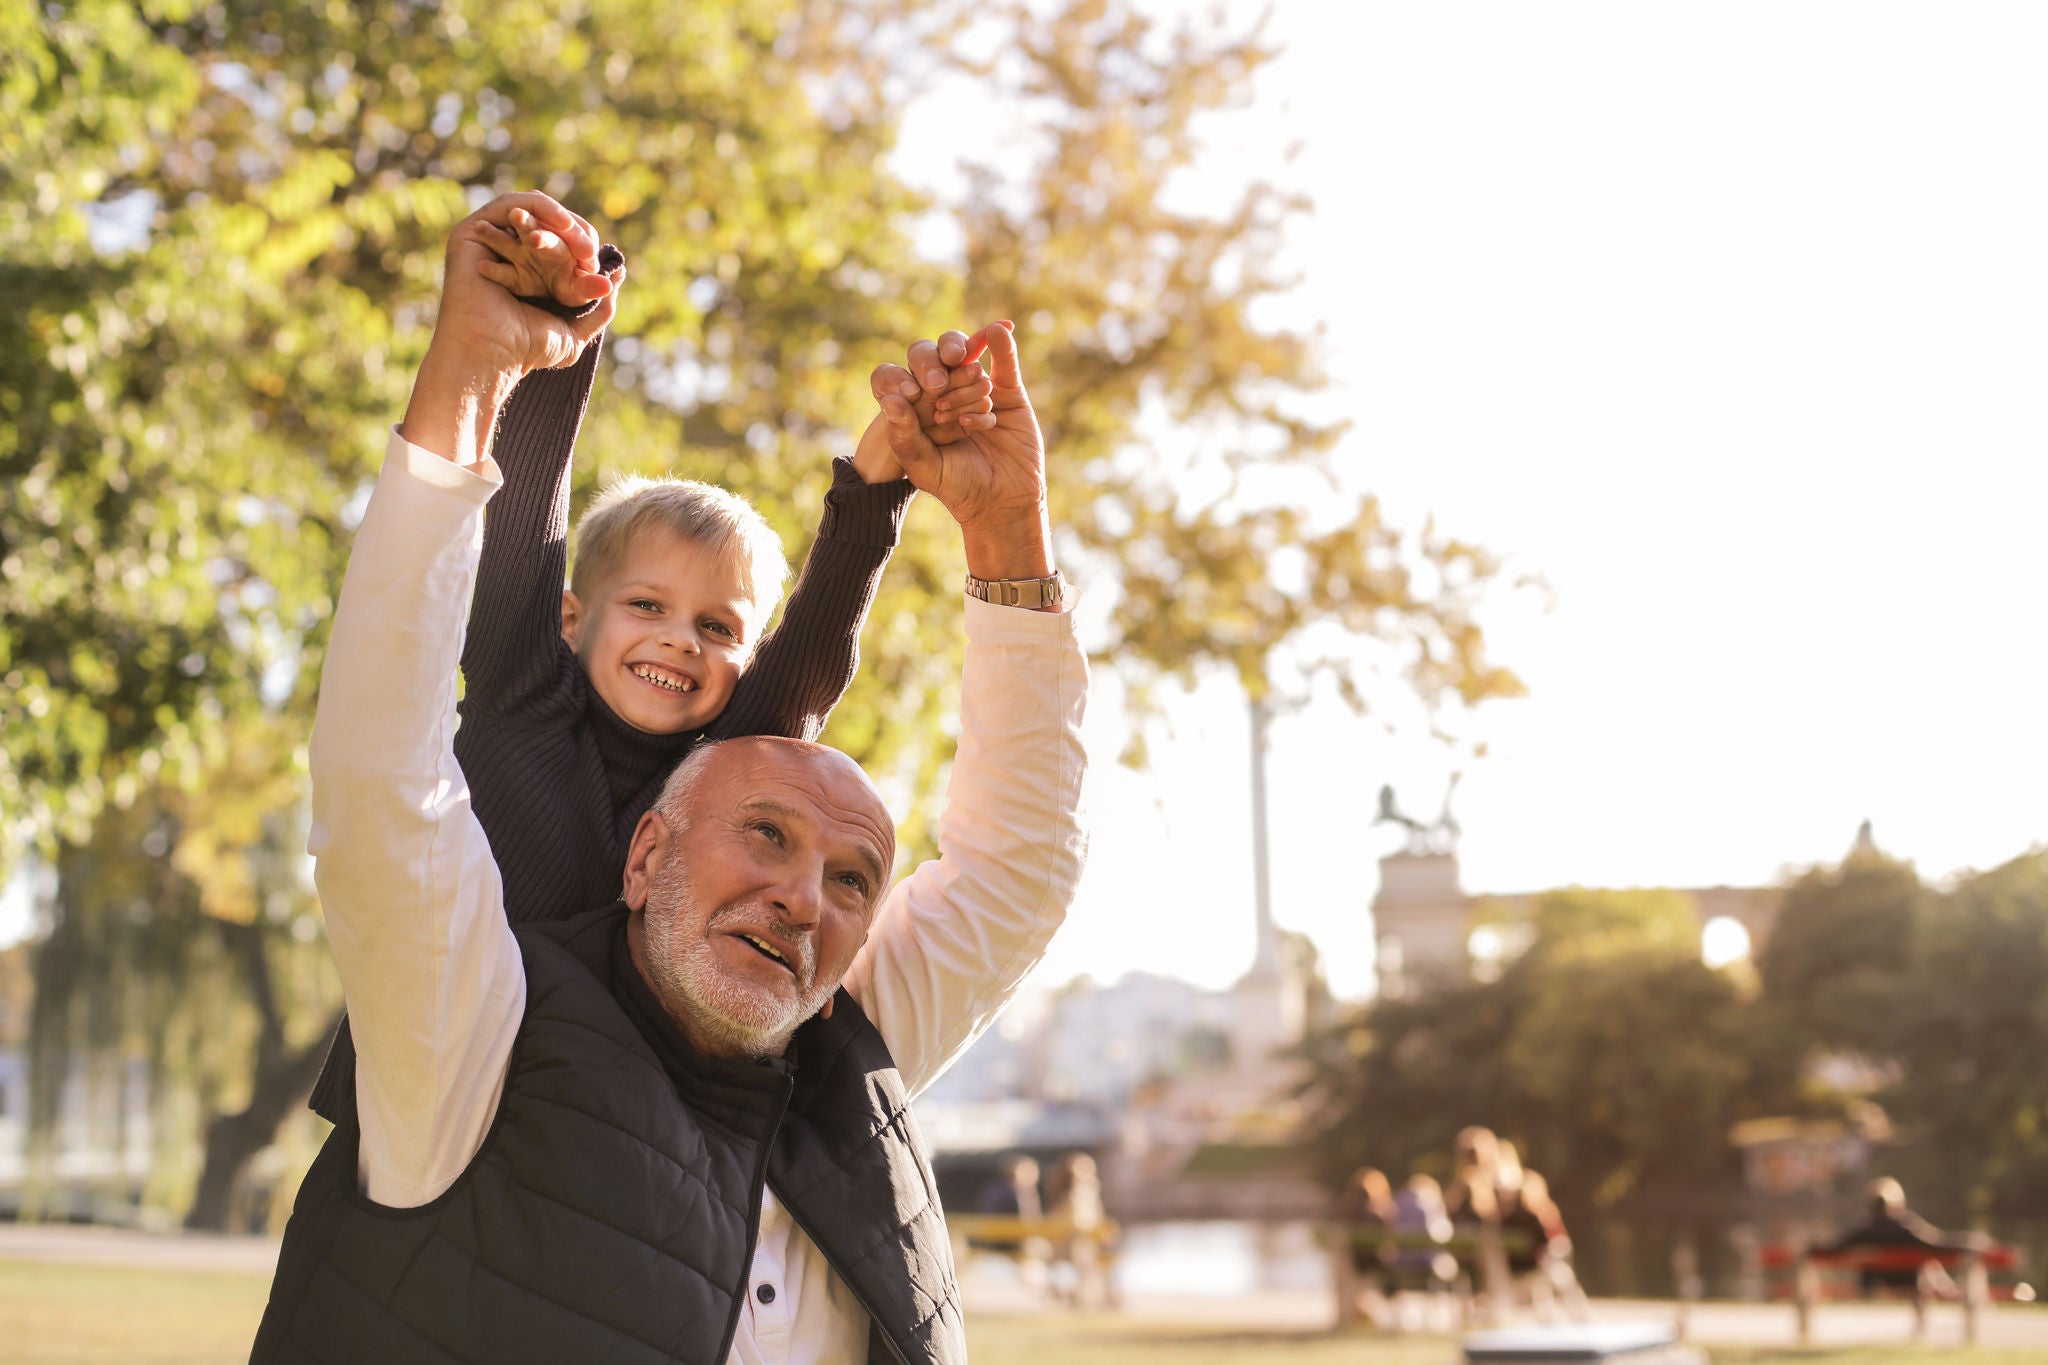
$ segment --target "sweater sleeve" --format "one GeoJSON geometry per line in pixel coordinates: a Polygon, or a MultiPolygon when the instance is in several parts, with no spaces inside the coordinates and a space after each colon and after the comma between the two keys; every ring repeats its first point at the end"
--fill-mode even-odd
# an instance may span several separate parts
{"type": "Polygon", "coordinates": [[[514,710],[557,682],[562,599],[566,570],[571,457],[592,386],[601,344],[602,337],[588,346],[576,366],[534,372],[522,379],[501,414],[492,452],[506,482],[486,513],[483,545],[462,660],[466,706],[497,712],[514,710]]]}
{"type": "MultiPolygon", "coordinates": [[[[577,363],[564,369],[533,371],[521,381],[500,415],[492,450],[505,483],[485,518],[485,535],[462,660],[466,707],[501,712],[515,709],[554,685],[559,677],[561,599],[566,577],[570,470],[575,442],[587,407],[604,339],[601,334],[587,345],[577,363]]],[[[549,297],[519,296],[520,301],[570,321],[588,314],[596,304],[564,305],[549,297]]],[[[600,249],[598,267],[607,272],[625,263],[620,249],[608,244],[600,249]]]]}
{"type": "Polygon", "coordinates": [[[707,739],[769,734],[814,741],[856,673],[860,634],[887,561],[899,538],[902,520],[915,489],[906,479],[869,486],[846,457],[834,460],[834,483],[827,496],[819,531],[777,627],[764,637],[724,712],[706,730],[707,739]]]}

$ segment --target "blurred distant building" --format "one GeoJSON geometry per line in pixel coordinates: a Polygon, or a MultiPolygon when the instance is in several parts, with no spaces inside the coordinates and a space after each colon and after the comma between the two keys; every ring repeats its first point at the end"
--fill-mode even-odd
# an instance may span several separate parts
{"type": "Polygon", "coordinates": [[[1230,988],[1215,990],[1139,971],[1103,987],[1083,979],[1053,992],[1026,993],[917,1103],[920,1125],[932,1147],[942,1194],[953,1206],[996,1177],[1006,1154],[1029,1154],[1042,1163],[1065,1152],[1087,1151],[1100,1167],[1110,1212],[1121,1218],[1296,1217],[1319,1212],[1326,1196],[1305,1175],[1283,1167],[1294,1159],[1295,1089],[1303,1065],[1290,1054],[1329,1002],[1312,943],[1280,929],[1272,916],[1267,867],[1265,776],[1267,709],[1255,701],[1251,707],[1255,949],[1248,970],[1230,988]]]}
{"type": "MultiPolygon", "coordinates": [[[[1528,944],[1539,893],[1475,896],[1462,888],[1455,847],[1419,845],[1412,841],[1409,846],[1380,860],[1381,882],[1372,907],[1378,946],[1378,984],[1381,995],[1398,997],[1482,977],[1528,944]]],[[[1781,888],[1717,887],[1683,889],[1709,942],[1731,936],[1755,953],[1767,942],[1781,902],[1781,888]]]]}
{"type": "Polygon", "coordinates": [[[1257,1169],[1264,1148],[1278,1148],[1292,1135],[1297,1064],[1288,1057],[1327,999],[1308,940],[1276,929],[1265,917],[1252,967],[1231,987],[1215,990],[1140,971],[1103,986],[1084,979],[1050,992],[1029,992],[916,1102],[920,1126],[933,1149],[942,1193],[950,1202],[971,1198],[993,1178],[1006,1154],[1025,1153],[1048,1165],[1066,1152],[1085,1151],[1097,1159],[1113,1214],[1126,1218],[1261,1216],[1313,1209],[1321,1196],[1310,1184],[1257,1169]],[[1221,1180],[1189,1180],[1191,1165],[1222,1165],[1221,1180]]]}

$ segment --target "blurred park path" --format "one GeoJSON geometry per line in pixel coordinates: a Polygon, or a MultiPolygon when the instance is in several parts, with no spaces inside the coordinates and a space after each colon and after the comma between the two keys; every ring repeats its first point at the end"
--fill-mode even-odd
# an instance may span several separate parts
{"type": "MultiPolygon", "coordinates": [[[[1123,1312],[1133,1320],[1281,1333],[1315,1331],[1331,1327],[1335,1313],[1328,1294],[1307,1288],[1224,1295],[1133,1294],[1125,1297],[1123,1312]]],[[[1709,1348],[1726,1347],[1789,1349],[1796,1347],[1793,1309],[1787,1302],[1721,1302],[1692,1305],[1687,1339],[1709,1348]]],[[[1815,1312],[1813,1349],[1878,1345],[1903,1346],[1911,1341],[1911,1308],[1903,1303],[1828,1303],[1815,1312]]],[[[1980,1345],[1988,1349],[2037,1351],[2048,1360],[2048,1308],[2001,1305],[1985,1314],[1980,1345]]],[[[1014,1282],[968,1274],[962,1281],[969,1314],[1011,1317],[1046,1311],[1042,1301],[1014,1282]]],[[[1671,1321],[1680,1306],[1673,1301],[1595,1298],[1591,1304],[1595,1319],[1671,1321]]],[[[1960,1307],[1943,1303],[1930,1316],[1930,1345],[1960,1343],[1962,1323],[1960,1307]]]]}
{"type": "MultiPolygon", "coordinates": [[[[0,1261],[269,1277],[279,1244],[271,1238],[142,1232],[98,1227],[0,1224],[0,1261]]],[[[1125,1321],[1282,1334],[1312,1334],[1331,1326],[1334,1314],[1329,1294],[1311,1288],[1230,1294],[1136,1294],[1127,1296],[1121,1316],[1125,1321]]],[[[1688,1339],[1709,1348],[1791,1349],[1795,1344],[1793,1310],[1785,1303],[1710,1302],[1691,1307],[1688,1339]]],[[[1813,1346],[1818,1349],[1905,1345],[1910,1339],[1911,1312],[1905,1303],[1825,1304],[1816,1314],[1813,1346]]],[[[972,1317],[1005,1319],[1057,1314],[1041,1299],[1008,1276],[975,1273],[973,1266],[961,1281],[967,1308],[972,1317]]],[[[1999,1305],[1984,1317],[1981,1346],[1992,1350],[2038,1352],[2048,1360],[2048,1306],[1999,1305]]],[[[1595,1299],[1592,1312],[1601,1320],[1670,1320],[1679,1306],[1670,1301],[1595,1299]]],[[[1961,1341],[1961,1309],[1939,1304],[1931,1316],[1930,1343],[1939,1346],[1961,1341]]]]}
{"type": "Polygon", "coordinates": [[[266,1237],[180,1233],[156,1233],[92,1226],[0,1224],[0,1259],[55,1264],[90,1265],[197,1272],[259,1275],[267,1278],[274,1272],[279,1240],[266,1237]]]}

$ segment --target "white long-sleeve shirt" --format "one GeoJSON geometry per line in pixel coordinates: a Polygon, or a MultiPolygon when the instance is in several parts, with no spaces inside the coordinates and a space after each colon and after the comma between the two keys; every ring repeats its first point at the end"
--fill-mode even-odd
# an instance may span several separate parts
{"type": "MultiPolygon", "coordinates": [[[[465,468],[394,436],[353,549],[325,663],[311,749],[316,878],[358,1048],[359,1180],[371,1200],[399,1208],[428,1203],[452,1185],[480,1149],[500,1100],[525,1003],[524,966],[503,910],[503,886],[453,752],[459,655],[481,542],[483,507],[502,480],[491,459],[465,468]]],[[[969,598],[959,746],[935,859],[889,890],[844,984],[881,1032],[912,1094],[927,1086],[987,1025],[1044,950],[1070,902],[1086,848],[1079,813],[1087,668],[1069,615],[994,606],[969,598]]],[[[857,1359],[865,1352],[867,1318],[815,1246],[770,1197],[764,1198],[753,1272],[730,1359],[743,1365],[857,1359]]]]}

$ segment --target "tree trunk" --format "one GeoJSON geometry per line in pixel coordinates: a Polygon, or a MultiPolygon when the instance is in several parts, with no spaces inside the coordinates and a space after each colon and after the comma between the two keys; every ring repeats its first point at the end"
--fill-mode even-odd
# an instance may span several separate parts
{"type": "Polygon", "coordinates": [[[204,1161],[193,1203],[184,1222],[187,1229],[226,1232],[235,1183],[250,1160],[274,1141],[278,1128],[310,1092],[340,1018],[338,1013],[311,1046],[289,1057],[283,1066],[258,1070],[249,1105],[240,1112],[218,1116],[207,1126],[204,1161]]]}
{"type": "Polygon", "coordinates": [[[252,990],[262,1022],[249,1103],[242,1111],[218,1116],[207,1125],[204,1160],[195,1195],[183,1226],[190,1230],[227,1231],[235,1184],[250,1160],[275,1140],[277,1129],[310,1092],[341,1019],[339,1010],[307,1046],[295,1051],[286,1045],[282,1016],[278,1011],[260,927],[222,924],[223,932],[240,938],[252,990]]]}

